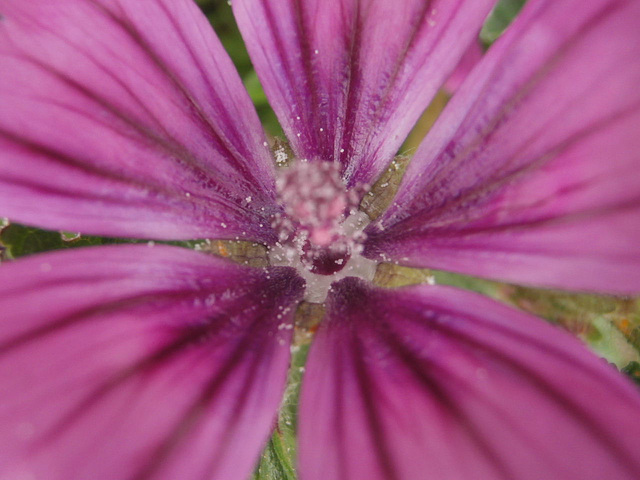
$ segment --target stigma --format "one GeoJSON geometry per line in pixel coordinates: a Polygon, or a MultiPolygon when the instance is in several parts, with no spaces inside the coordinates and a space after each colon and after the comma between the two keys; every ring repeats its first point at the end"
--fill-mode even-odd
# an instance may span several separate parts
{"type": "Polygon", "coordinates": [[[278,234],[278,242],[269,249],[270,264],[295,267],[307,283],[305,300],[314,303],[323,302],[332,283],[348,276],[354,276],[372,281],[377,263],[361,256],[362,244],[365,239],[364,229],[370,222],[366,214],[358,210],[360,189],[347,190],[340,175],[339,166],[332,162],[318,162],[298,161],[288,168],[280,170],[276,183],[278,198],[284,212],[273,217],[272,226],[278,234]]]}

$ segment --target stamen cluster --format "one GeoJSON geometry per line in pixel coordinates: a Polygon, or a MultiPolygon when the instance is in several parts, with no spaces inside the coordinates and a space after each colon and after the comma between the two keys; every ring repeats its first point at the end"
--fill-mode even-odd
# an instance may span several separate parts
{"type": "Polygon", "coordinates": [[[270,249],[271,264],[296,267],[307,282],[308,298],[323,300],[331,283],[347,276],[357,276],[371,280],[375,271],[376,263],[360,256],[365,235],[362,231],[369,222],[367,215],[358,210],[361,188],[347,189],[340,175],[339,166],[332,162],[320,162],[299,161],[280,171],[276,184],[279,200],[285,213],[275,215],[271,224],[278,234],[278,244],[270,249]],[[315,289],[319,291],[310,294],[315,289]]]}

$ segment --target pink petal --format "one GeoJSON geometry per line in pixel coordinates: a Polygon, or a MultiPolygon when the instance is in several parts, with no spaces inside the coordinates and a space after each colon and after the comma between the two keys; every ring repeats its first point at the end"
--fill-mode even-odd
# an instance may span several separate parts
{"type": "Polygon", "coordinates": [[[444,88],[451,94],[455,92],[473,69],[482,58],[484,54],[483,48],[479,40],[472,43],[462,57],[456,68],[445,83],[444,88]]]}
{"type": "Polygon", "coordinates": [[[369,230],[368,255],[384,252],[388,257],[410,265],[427,266],[522,283],[616,293],[640,292],[640,134],[640,2],[621,0],[599,0],[584,3],[570,0],[536,0],[529,2],[510,30],[493,46],[450,103],[441,118],[418,150],[395,202],[382,221],[382,231],[369,230]]]}
{"type": "Polygon", "coordinates": [[[249,475],[272,428],[285,384],[294,306],[301,296],[302,282],[290,269],[252,270],[200,253],[175,247],[119,246],[84,249],[36,256],[0,266],[0,478],[63,480],[245,479],[249,475]]]}
{"type": "Polygon", "coordinates": [[[298,158],[339,161],[349,185],[373,182],[394,156],[417,119],[456,65],[467,47],[477,35],[482,23],[495,0],[402,0],[303,0],[233,0],[232,5],[253,62],[268,97],[298,158]]]}
{"type": "Polygon", "coordinates": [[[20,1],[0,0],[0,69],[2,76],[0,99],[0,215],[25,223],[92,234],[171,239],[211,237],[230,238],[240,235],[263,241],[273,238],[267,219],[274,209],[273,165],[256,112],[231,62],[198,6],[189,0],[98,0],[20,1]]]}
{"type": "Polygon", "coordinates": [[[326,316],[311,350],[304,379],[300,417],[300,466],[303,479],[432,480],[560,479],[565,480],[640,479],[640,460],[637,454],[637,442],[640,437],[640,392],[612,367],[586,350],[576,339],[540,320],[473,293],[446,287],[421,286],[394,291],[369,288],[361,281],[349,277],[333,287],[326,316]]]}

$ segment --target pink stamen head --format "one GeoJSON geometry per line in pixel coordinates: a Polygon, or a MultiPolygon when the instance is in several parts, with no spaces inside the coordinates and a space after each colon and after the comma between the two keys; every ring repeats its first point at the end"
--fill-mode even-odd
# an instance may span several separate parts
{"type": "Polygon", "coordinates": [[[284,215],[275,216],[272,224],[278,233],[279,241],[296,249],[306,267],[315,274],[330,275],[342,269],[359,245],[358,236],[344,230],[343,223],[348,216],[356,211],[359,199],[358,192],[347,190],[340,174],[339,165],[332,162],[312,161],[298,161],[288,168],[280,171],[276,184],[279,200],[284,209],[284,215]]]}

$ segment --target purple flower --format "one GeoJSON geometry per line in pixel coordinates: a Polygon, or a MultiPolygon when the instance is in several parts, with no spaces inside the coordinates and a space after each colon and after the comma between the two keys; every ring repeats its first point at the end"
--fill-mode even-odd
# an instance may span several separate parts
{"type": "Polygon", "coordinates": [[[272,263],[292,265],[250,268],[181,247],[136,245],[100,247],[39,255],[0,266],[0,480],[71,480],[242,479],[248,477],[271,430],[285,385],[296,306],[304,297],[321,301],[330,282],[326,313],[310,351],[302,388],[299,419],[299,471],[302,479],[496,479],[640,479],[640,395],[630,382],[568,335],[538,319],[477,295],[450,287],[425,285],[393,290],[377,289],[366,280],[379,260],[454,271],[522,284],[617,294],[640,293],[640,3],[633,0],[530,0],[519,17],[470,73],[415,154],[391,207],[367,227],[347,216],[372,182],[387,168],[413,124],[469,48],[494,1],[488,0],[233,0],[233,9],[256,69],[298,161],[278,174],[257,116],[235,70],[205,18],[190,0],[0,0],[0,214],[22,223],[89,234],[175,240],[199,238],[248,239],[269,246],[272,263]]]}

